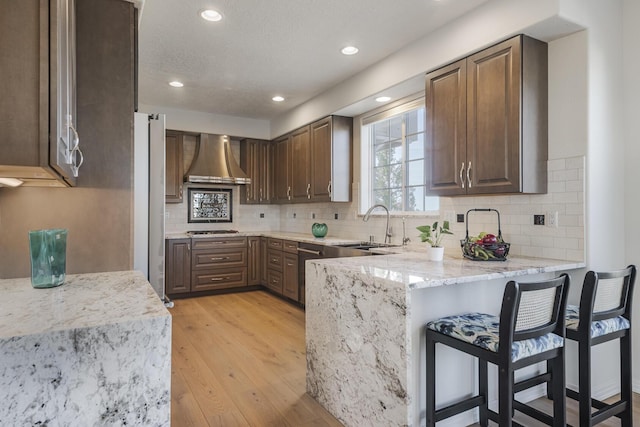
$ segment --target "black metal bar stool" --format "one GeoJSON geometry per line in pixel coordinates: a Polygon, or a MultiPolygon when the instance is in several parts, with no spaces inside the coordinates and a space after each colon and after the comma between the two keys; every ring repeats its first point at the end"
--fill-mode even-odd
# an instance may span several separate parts
{"type": "Polygon", "coordinates": [[[633,264],[624,269],[616,271],[604,272],[589,271],[585,277],[581,293],[580,306],[568,305],[566,312],[566,338],[578,342],[579,377],[578,382],[579,390],[575,391],[567,388],[566,395],[579,402],[580,427],[589,427],[599,423],[613,416],[620,418],[622,427],[632,427],[632,401],[633,397],[632,386],[632,324],[631,320],[632,298],[636,269],[633,264]],[[591,347],[619,338],[620,354],[621,399],[609,405],[591,397],[591,347]],[[597,408],[596,412],[592,413],[592,408],[597,408]]]}
{"type": "Polygon", "coordinates": [[[445,317],[428,323],[426,327],[426,426],[433,426],[439,421],[479,406],[480,426],[487,426],[489,419],[498,423],[502,427],[521,426],[512,420],[514,409],[553,426],[565,426],[564,325],[564,315],[570,278],[564,274],[557,278],[531,283],[508,282],[505,289],[499,317],[482,313],[471,313],[445,317]],[[479,364],[479,389],[477,395],[437,410],[435,406],[436,370],[435,349],[438,342],[477,357],[479,364]],[[514,393],[551,381],[555,394],[553,417],[515,400],[514,393]],[[499,368],[499,403],[498,413],[488,408],[488,361],[499,368]],[[544,361],[548,361],[552,368],[551,373],[546,372],[514,384],[514,371],[544,361]]]}

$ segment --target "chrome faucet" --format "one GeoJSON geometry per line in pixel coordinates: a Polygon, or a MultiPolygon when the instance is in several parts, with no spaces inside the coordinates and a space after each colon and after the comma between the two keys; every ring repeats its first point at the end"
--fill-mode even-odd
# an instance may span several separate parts
{"type": "Polygon", "coordinates": [[[402,241],[402,245],[405,246],[406,246],[409,241],[410,243],[410,238],[406,236],[406,217],[402,217],[403,236],[402,241]]]}
{"type": "Polygon", "coordinates": [[[377,208],[381,208],[385,210],[386,212],[386,221],[385,238],[384,243],[391,243],[391,237],[392,235],[389,228],[389,219],[390,215],[389,211],[387,207],[381,204],[375,204],[366,211],[364,218],[363,216],[363,221],[367,222],[369,219],[370,215],[373,210],[377,208]]]}

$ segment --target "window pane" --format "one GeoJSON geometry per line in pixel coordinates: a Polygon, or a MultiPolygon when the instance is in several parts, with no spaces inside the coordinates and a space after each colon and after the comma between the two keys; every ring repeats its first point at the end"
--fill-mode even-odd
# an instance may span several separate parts
{"type": "Polygon", "coordinates": [[[374,136],[374,143],[384,142],[389,140],[389,121],[381,121],[383,122],[376,123],[373,127],[372,133],[374,136]]]}
{"type": "Polygon", "coordinates": [[[390,150],[391,150],[389,162],[391,164],[401,163],[403,161],[402,144],[402,140],[395,140],[390,142],[390,150]]]}
{"type": "Polygon", "coordinates": [[[399,115],[388,120],[389,126],[389,135],[390,139],[402,139],[402,119],[403,121],[402,115],[399,115]]]}
{"type": "Polygon", "coordinates": [[[379,144],[374,145],[374,166],[376,167],[385,166],[389,164],[390,157],[389,152],[389,143],[385,143],[379,144]]]}
{"type": "Polygon", "coordinates": [[[407,185],[412,186],[421,185],[425,185],[424,174],[424,160],[417,160],[415,161],[407,162],[407,185]]]}
{"type": "Polygon", "coordinates": [[[407,159],[412,160],[423,159],[425,156],[424,138],[424,134],[419,134],[410,136],[406,137],[407,149],[407,159]]]}
{"type": "Polygon", "coordinates": [[[424,132],[425,128],[425,111],[424,107],[419,109],[415,110],[405,113],[405,120],[406,134],[409,135],[414,134],[420,132],[424,132]]]}
{"type": "Polygon", "coordinates": [[[395,211],[402,211],[403,209],[403,202],[402,197],[403,193],[401,188],[390,189],[390,198],[391,196],[390,204],[388,205],[390,210],[395,211]]]}
{"type": "Polygon", "coordinates": [[[386,206],[390,206],[389,199],[390,201],[389,193],[389,189],[384,189],[386,190],[374,190],[373,194],[374,198],[374,203],[372,204],[383,204],[386,206]]]}
{"type": "Polygon", "coordinates": [[[397,164],[389,166],[389,187],[394,188],[400,188],[403,186],[402,165],[400,164],[397,164]]]}
{"type": "Polygon", "coordinates": [[[406,211],[424,211],[424,186],[418,186],[416,187],[408,187],[406,195],[406,211]]]}
{"type": "Polygon", "coordinates": [[[373,172],[372,186],[374,190],[379,189],[386,189],[390,187],[389,174],[389,169],[388,165],[383,167],[375,168],[374,167],[373,172]]]}

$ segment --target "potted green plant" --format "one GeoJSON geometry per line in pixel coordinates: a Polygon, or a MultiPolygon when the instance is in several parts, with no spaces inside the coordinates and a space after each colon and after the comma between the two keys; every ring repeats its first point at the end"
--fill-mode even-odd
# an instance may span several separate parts
{"type": "Polygon", "coordinates": [[[430,247],[428,251],[428,256],[430,260],[437,261],[442,261],[444,253],[444,248],[441,244],[443,237],[448,234],[450,235],[454,234],[449,230],[449,221],[443,221],[442,226],[439,226],[439,222],[437,221],[430,225],[426,225],[415,227],[421,232],[420,237],[422,242],[426,242],[430,244],[430,247]]]}

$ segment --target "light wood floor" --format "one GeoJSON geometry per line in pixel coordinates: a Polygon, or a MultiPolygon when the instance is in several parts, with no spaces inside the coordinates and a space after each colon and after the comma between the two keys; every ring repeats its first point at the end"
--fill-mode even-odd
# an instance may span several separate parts
{"type": "Polygon", "coordinates": [[[304,324],[304,311],[263,291],[257,291],[178,300],[170,311],[173,317],[172,372],[172,427],[221,426],[338,426],[342,425],[313,399],[305,393],[305,374],[306,370],[304,324]]]}
{"type": "MultiPolygon", "coordinates": [[[[305,362],[304,311],[262,291],[177,300],[170,311],[173,317],[172,372],[172,427],[297,426],[341,426],[341,424],[305,392],[305,362]]],[[[568,423],[577,427],[577,404],[568,398],[568,423]]],[[[634,396],[634,419],[640,427],[640,395],[634,396]]],[[[528,426],[542,425],[520,415],[519,421],[528,426]]],[[[613,419],[598,425],[603,427],[620,426],[619,420],[613,419]]],[[[549,408],[547,399],[540,399],[535,403],[541,408],[549,408]]]]}

